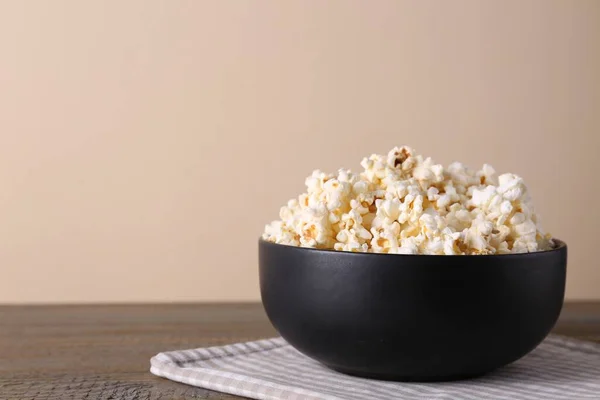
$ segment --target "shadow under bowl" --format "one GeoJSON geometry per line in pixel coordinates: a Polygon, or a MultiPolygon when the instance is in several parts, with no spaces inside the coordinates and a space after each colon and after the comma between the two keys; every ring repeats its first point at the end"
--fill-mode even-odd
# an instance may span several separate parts
{"type": "Polygon", "coordinates": [[[260,287],[263,305],[270,320],[281,336],[300,352],[337,371],[364,377],[408,381],[437,381],[459,379],[481,375],[515,361],[532,351],[549,333],[559,316],[563,303],[566,277],[567,245],[555,239],[556,247],[548,251],[519,254],[473,256],[402,255],[344,252],[303,248],[276,244],[259,240],[260,287]]]}

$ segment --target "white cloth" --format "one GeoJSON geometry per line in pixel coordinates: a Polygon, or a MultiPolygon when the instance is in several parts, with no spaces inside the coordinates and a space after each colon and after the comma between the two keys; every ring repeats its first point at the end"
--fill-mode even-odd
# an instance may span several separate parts
{"type": "Polygon", "coordinates": [[[363,399],[386,400],[402,399],[411,400],[477,400],[486,399],[535,400],[539,399],[566,400],[600,399],[600,344],[587,342],[555,336],[550,336],[530,354],[514,363],[482,377],[470,380],[436,383],[408,383],[372,380],[345,375],[331,370],[301,354],[281,338],[277,338],[223,346],[161,353],[151,359],[151,372],[156,375],[187,384],[255,399],[270,400],[316,400],[344,400],[363,399]]]}

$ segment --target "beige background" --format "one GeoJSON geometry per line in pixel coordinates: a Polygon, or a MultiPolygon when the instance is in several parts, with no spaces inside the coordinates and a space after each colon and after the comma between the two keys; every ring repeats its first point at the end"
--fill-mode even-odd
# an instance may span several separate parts
{"type": "Polygon", "coordinates": [[[257,1],[11,1],[0,2],[0,302],[210,301],[258,300],[256,241],[265,223],[277,216],[280,205],[303,190],[303,179],[314,169],[358,168],[361,157],[405,143],[445,164],[457,159],[476,167],[487,161],[501,172],[513,171],[526,177],[547,229],[570,244],[568,299],[600,299],[600,266],[598,260],[600,124],[600,2],[596,1],[257,1]]]}

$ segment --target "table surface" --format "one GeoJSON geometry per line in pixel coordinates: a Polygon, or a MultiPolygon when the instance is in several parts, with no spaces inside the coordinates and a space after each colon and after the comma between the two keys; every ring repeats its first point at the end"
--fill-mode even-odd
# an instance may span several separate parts
{"type": "MultiPolygon", "coordinates": [[[[0,399],[126,399],[234,399],[238,397],[184,385],[153,376],[149,372],[149,359],[161,351],[219,345],[274,336],[276,332],[271,326],[259,304],[165,304],[159,305],[80,305],[58,306],[0,306],[0,399]]],[[[600,302],[592,303],[567,303],[553,332],[565,335],[600,342],[600,302]]]]}

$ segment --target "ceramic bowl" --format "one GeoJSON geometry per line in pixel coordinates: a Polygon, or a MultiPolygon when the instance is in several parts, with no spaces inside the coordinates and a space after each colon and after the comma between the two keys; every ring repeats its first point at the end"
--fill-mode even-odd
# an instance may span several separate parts
{"type": "Polygon", "coordinates": [[[450,256],[355,253],[303,248],[276,244],[259,240],[260,285],[263,304],[269,318],[282,337],[302,353],[337,371],[358,376],[407,381],[431,381],[459,379],[481,375],[515,361],[532,351],[548,334],[558,318],[563,302],[566,276],[567,246],[558,239],[553,250],[525,254],[450,256]]]}

